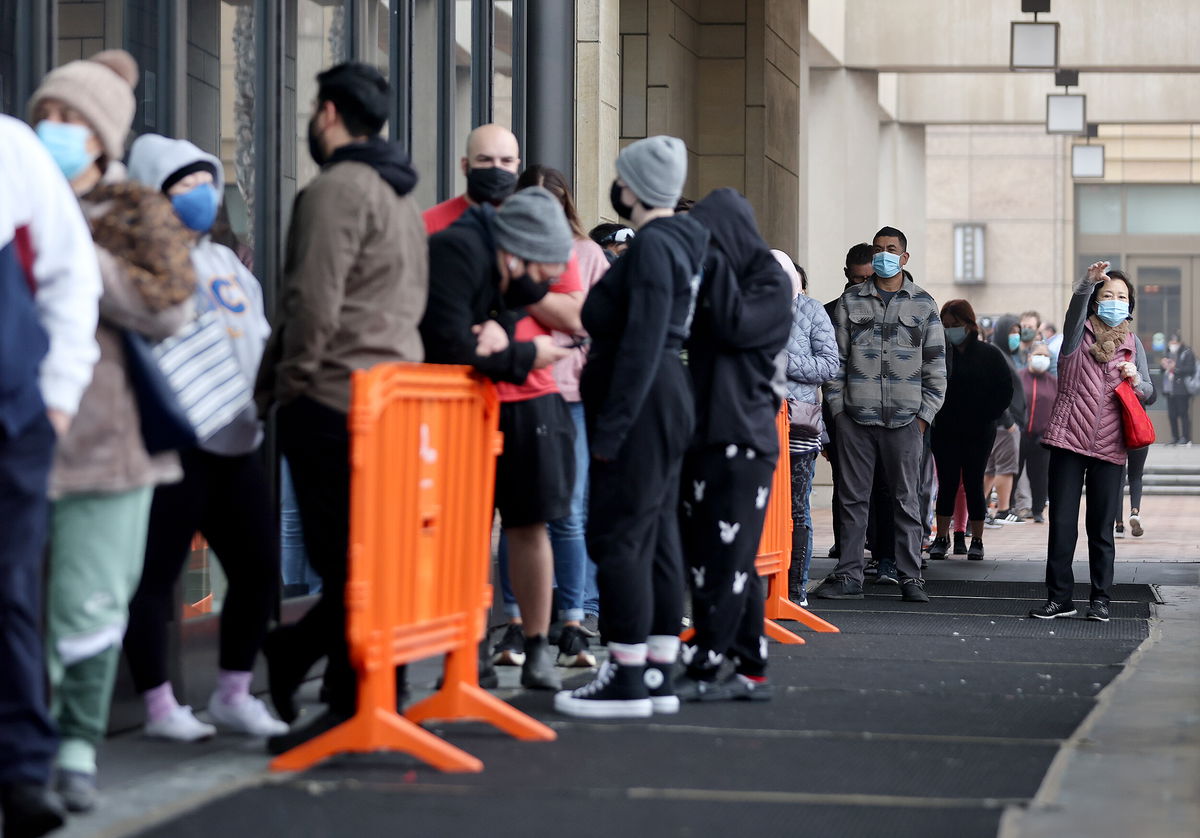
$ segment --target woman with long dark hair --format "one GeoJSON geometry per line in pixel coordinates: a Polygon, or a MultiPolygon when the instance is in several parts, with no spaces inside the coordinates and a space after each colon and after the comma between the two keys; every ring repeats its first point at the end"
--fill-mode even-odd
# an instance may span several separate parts
{"type": "Polygon", "coordinates": [[[1119,402],[1113,391],[1127,379],[1141,400],[1146,400],[1151,392],[1144,348],[1129,326],[1135,303],[1134,287],[1124,273],[1109,269],[1108,261],[1091,264],[1085,276],[1078,282],[1066,316],[1059,364],[1058,395],[1043,443],[1051,448],[1048,495],[1051,510],[1047,563],[1047,603],[1031,611],[1030,616],[1044,620],[1075,615],[1072,562],[1078,537],[1078,516],[1081,497],[1086,487],[1087,500],[1086,521],[1091,582],[1087,619],[1107,622],[1115,556],[1112,523],[1120,512],[1122,469],[1128,457],[1119,402]]]}
{"type": "Polygon", "coordinates": [[[938,491],[936,504],[937,536],[929,550],[930,559],[945,559],[950,547],[950,525],[960,481],[965,491],[972,539],[967,559],[980,560],[984,558],[983,535],[986,504],[983,492],[984,473],[996,434],[996,422],[1012,401],[1012,380],[1007,362],[998,348],[980,339],[980,333],[973,308],[967,300],[957,299],[946,303],[940,312],[948,346],[946,398],[933,423],[931,445],[938,473],[938,491]]]}

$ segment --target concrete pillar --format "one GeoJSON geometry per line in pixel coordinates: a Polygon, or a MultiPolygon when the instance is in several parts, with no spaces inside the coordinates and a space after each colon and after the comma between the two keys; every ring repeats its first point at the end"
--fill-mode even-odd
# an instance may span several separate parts
{"type": "Polygon", "coordinates": [[[574,5],[570,3],[550,3],[530,2],[528,6],[527,37],[527,53],[528,57],[526,131],[523,157],[527,163],[539,163],[556,168],[570,176],[574,173],[575,41],[567,33],[575,32],[574,5]]]}
{"type": "Polygon", "coordinates": [[[576,0],[575,151],[574,196],[578,213],[586,229],[613,215],[609,203],[609,187],[615,176],[615,160],[619,150],[621,85],[620,6],[618,0],[576,0]]]}
{"type": "Polygon", "coordinates": [[[928,256],[926,248],[926,176],[925,131],[923,125],[909,125],[889,121],[880,125],[879,167],[878,172],[879,204],[878,217],[880,224],[897,227],[907,235],[910,258],[908,268],[919,285],[931,278],[927,276],[928,256]]]}
{"type": "Polygon", "coordinates": [[[809,275],[811,295],[825,301],[836,297],[844,284],[843,268],[845,252],[853,244],[869,240],[878,227],[879,199],[879,162],[880,132],[878,102],[878,74],[872,71],[814,68],[809,72],[808,141],[808,251],[806,268],[809,275]]]}

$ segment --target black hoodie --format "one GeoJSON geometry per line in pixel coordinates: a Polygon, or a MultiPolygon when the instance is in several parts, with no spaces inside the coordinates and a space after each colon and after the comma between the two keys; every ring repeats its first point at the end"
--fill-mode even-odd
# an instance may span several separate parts
{"type": "Polygon", "coordinates": [[[783,398],[772,383],[777,373],[777,358],[785,349],[791,326],[791,283],[759,233],[751,205],[735,189],[717,189],[694,206],[689,214],[710,230],[711,236],[704,263],[704,275],[690,337],[687,342],[689,367],[696,397],[696,445],[734,444],[749,446],[765,457],[777,457],[779,450],[775,421],[783,398]]]}
{"type": "Polygon", "coordinates": [[[581,382],[581,391],[595,417],[589,441],[593,454],[604,459],[615,459],[644,404],[666,352],[677,352],[687,335],[708,237],[707,229],[687,214],[652,220],[640,229],[629,248],[589,293],[582,311],[583,325],[593,340],[581,382]]]}
{"type": "Polygon", "coordinates": [[[496,248],[492,231],[494,207],[483,205],[469,210],[453,225],[429,238],[429,258],[430,282],[428,302],[420,327],[426,362],[469,365],[492,380],[522,384],[533,366],[537,351],[534,343],[513,341],[514,326],[521,313],[508,310],[500,289],[500,275],[496,260],[496,248]],[[476,355],[477,340],[471,328],[490,319],[495,320],[508,332],[510,344],[504,351],[484,357],[476,355]]]}
{"type": "Polygon", "coordinates": [[[379,136],[375,136],[362,143],[353,143],[339,147],[329,158],[325,166],[347,161],[364,163],[375,169],[383,180],[388,183],[397,194],[402,197],[412,192],[418,181],[417,171],[412,167],[410,157],[399,144],[386,141],[379,136]]]}
{"type": "Polygon", "coordinates": [[[1009,315],[1002,315],[995,320],[992,342],[1001,352],[1007,363],[1013,388],[1013,393],[1009,409],[1003,413],[997,421],[997,427],[1010,428],[1014,424],[1024,426],[1026,418],[1026,406],[1023,386],[1017,374],[1016,360],[1008,345],[1008,334],[1012,326],[1019,322],[1019,318],[1009,315]]]}

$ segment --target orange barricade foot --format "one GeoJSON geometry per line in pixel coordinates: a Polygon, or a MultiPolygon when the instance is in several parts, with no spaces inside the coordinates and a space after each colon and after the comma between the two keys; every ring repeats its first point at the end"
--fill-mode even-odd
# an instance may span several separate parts
{"type": "Polygon", "coordinates": [[[444,772],[461,773],[476,773],[482,771],[483,763],[475,757],[443,740],[394,712],[378,709],[362,711],[343,724],[279,756],[270,763],[271,771],[297,771],[304,770],[331,756],[344,753],[367,753],[384,750],[407,753],[444,772]]]}
{"type": "Polygon", "coordinates": [[[456,721],[483,721],[518,739],[526,741],[554,741],[557,737],[555,731],[474,684],[460,683],[447,683],[440,691],[407,709],[404,716],[410,721],[419,723],[431,720],[456,721]]]}
{"type": "Polygon", "coordinates": [[[784,628],[769,618],[764,621],[764,633],[769,637],[781,643],[789,645],[802,645],[806,643],[800,636],[784,628]]]}
{"type": "Polygon", "coordinates": [[[841,633],[838,628],[822,618],[785,598],[771,598],[767,602],[766,616],[770,619],[781,619],[799,622],[818,632],[825,633],[841,633]]]}

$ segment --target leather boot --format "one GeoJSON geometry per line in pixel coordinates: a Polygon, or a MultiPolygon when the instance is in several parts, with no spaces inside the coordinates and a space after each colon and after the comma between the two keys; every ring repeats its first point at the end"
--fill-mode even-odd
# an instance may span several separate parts
{"type": "Polygon", "coordinates": [[[798,604],[804,601],[806,594],[802,583],[804,559],[807,547],[808,531],[807,527],[793,527],[791,559],[788,571],[788,596],[791,601],[798,604]]]}

